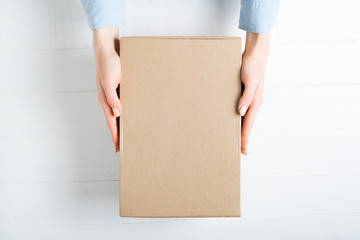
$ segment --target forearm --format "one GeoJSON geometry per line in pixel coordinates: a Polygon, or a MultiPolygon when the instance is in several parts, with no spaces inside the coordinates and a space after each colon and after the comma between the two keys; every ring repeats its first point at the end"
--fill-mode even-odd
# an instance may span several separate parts
{"type": "Polygon", "coordinates": [[[96,63],[97,67],[99,66],[103,59],[109,56],[114,54],[118,54],[119,40],[119,28],[117,27],[113,27],[109,28],[101,28],[93,30],[93,45],[96,63]]]}

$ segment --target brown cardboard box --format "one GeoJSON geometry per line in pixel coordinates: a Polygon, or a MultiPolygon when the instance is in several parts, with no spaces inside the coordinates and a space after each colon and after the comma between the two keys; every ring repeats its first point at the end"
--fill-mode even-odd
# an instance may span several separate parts
{"type": "Polygon", "coordinates": [[[237,37],[123,37],[120,41],[120,53],[122,69],[122,78],[120,88],[120,94],[123,110],[120,120],[120,216],[143,217],[240,217],[240,145],[241,119],[237,111],[237,103],[240,96],[241,39],[237,37]]]}

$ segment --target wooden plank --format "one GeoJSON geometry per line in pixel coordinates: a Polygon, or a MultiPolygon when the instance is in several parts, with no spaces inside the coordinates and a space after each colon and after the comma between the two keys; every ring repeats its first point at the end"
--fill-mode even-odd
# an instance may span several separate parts
{"type": "Polygon", "coordinates": [[[29,51],[22,52],[20,51],[9,51],[0,53],[0,62],[2,78],[0,93],[21,92],[19,93],[34,92],[75,91],[94,91],[96,88],[95,80],[96,70],[93,50],[89,48],[90,49],[70,50],[29,51]]]}
{"type": "Polygon", "coordinates": [[[18,50],[31,50],[77,48],[91,47],[91,32],[88,27],[84,11],[81,5],[80,1],[74,1],[70,0],[62,1],[32,0],[16,0],[11,2],[5,1],[1,1],[2,6],[0,10],[0,20],[1,24],[0,33],[0,51],[18,50]]]}
{"type": "Polygon", "coordinates": [[[360,123],[360,108],[358,107],[360,86],[318,86],[310,87],[306,86],[290,87],[272,87],[265,88],[264,97],[264,103],[257,116],[256,122],[253,131],[273,131],[278,130],[282,131],[293,130],[313,130],[336,129],[359,129],[360,123]]]}
{"type": "Polygon", "coordinates": [[[84,239],[90,240],[107,239],[130,239],[134,240],[153,239],[174,239],[178,240],[183,239],[195,240],[200,239],[233,239],[256,240],[271,239],[286,240],[291,239],[295,240],[312,239],[360,239],[360,232],[358,225],[360,219],[360,215],[327,215],[323,216],[315,215],[298,215],[296,216],[248,217],[234,218],[179,219],[175,219],[170,221],[165,221],[161,219],[145,223],[129,224],[132,220],[127,218],[127,223],[99,225],[88,225],[84,224],[76,225],[58,225],[32,226],[0,227],[0,236],[8,240],[28,240],[49,239],[58,240],[67,239],[71,240],[84,239]]]}
{"type": "MultiPolygon", "coordinates": [[[[105,181],[103,182],[59,182],[37,183],[14,183],[0,184],[0,225],[51,225],[124,223],[138,221],[137,219],[118,218],[118,181],[105,181]]],[[[243,216],[272,216],[295,215],[350,214],[360,214],[360,175],[333,175],[331,176],[304,176],[248,177],[242,179],[242,208],[243,216]]],[[[146,222],[152,219],[139,219],[146,222]]]]}
{"type": "Polygon", "coordinates": [[[360,84],[360,61],[356,61],[360,53],[360,40],[354,41],[313,42],[298,42],[285,44],[278,42],[272,42],[267,67],[267,73],[265,79],[265,86],[287,86],[310,85],[341,85],[352,84],[350,85],[360,84]]]}
{"type": "Polygon", "coordinates": [[[108,133],[103,113],[97,101],[96,92],[86,92],[78,93],[42,93],[24,94],[20,93],[16,94],[4,94],[0,95],[0,109],[2,109],[2,114],[0,132],[0,137],[19,137],[42,136],[73,136],[96,135],[103,135],[108,133]]]}
{"type": "Polygon", "coordinates": [[[95,224],[118,223],[125,222],[127,219],[120,218],[118,214],[118,181],[100,181],[96,182],[61,182],[27,183],[14,183],[0,184],[0,226],[5,225],[27,225],[60,224],[95,224]]]}
{"type": "Polygon", "coordinates": [[[113,146],[110,135],[98,136],[60,137],[25,137],[0,139],[0,182],[14,182],[53,181],[75,181],[98,180],[114,180],[119,178],[119,155],[115,154],[113,146]]]}
{"type": "Polygon", "coordinates": [[[138,36],[142,35],[157,36],[219,36],[223,35],[232,36],[238,36],[240,33],[238,26],[240,10],[240,2],[231,0],[222,1],[212,0],[193,1],[189,0],[178,1],[174,0],[169,1],[163,0],[137,0],[126,3],[126,19],[127,23],[125,27],[121,27],[120,34],[127,36],[138,36]]]}
{"type": "MultiPolygon", "coordinates": [[[[360,187],[360,175],[329,175],[325,176],[315,175],[313,176],[289,176],[249,177],[244,177],[242,181],[242,200],[243,214],[246,216],[266,216],[281,215],[304,214],[360,214],[360,187]]],[[[242,172],[247,171],[243,167],[242,172]]]]}
{"type": "Polygon", "coordinates": [[[272,33],[274,41],[288,42],[307,41],[322,41],[351,40],[360,38],[360,28],[354,28],[354,23],[360,22],[360,17],[358,13],[358,2],[355,0],[345,0],[340,3],[335,0],[325,1],[327,0],[316,1],[306,0],[304,1],[290,0],[280,2],[278,14],[272,33]]]}
{"type": "Polygon", "coordinates": [[[358,141],[360,134],[360,130],[327,130],[323,131],[300,131],[256,132],[251,135],[248,150],[248,156],[243,158],[242,164],[244,176],[275,176],[298,175],[330,175],[353,174],[360,174],[360,161],[358,161],[360,154],[360,150],[358,146],[358,141]]]}

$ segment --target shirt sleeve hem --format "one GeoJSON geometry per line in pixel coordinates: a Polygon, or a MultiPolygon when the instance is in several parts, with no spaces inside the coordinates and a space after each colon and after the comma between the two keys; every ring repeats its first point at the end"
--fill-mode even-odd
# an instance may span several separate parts
{"type": "Polygon", "coordinates": [[[279,0],[242,0],[241,5],[240,16],[238,28],[246,31],[258,33],[269,34],[271,31],[274,24],[277,13],[278,6],[279,4],[279,0]]]}
{"type": "Polygon", "coordinates": [[[123,23],[105,23],[89,24],[90,29],[93,30],[101,28],[119,27],[122,27],[126,25],[125,22],[121,22],[123,23]]]}

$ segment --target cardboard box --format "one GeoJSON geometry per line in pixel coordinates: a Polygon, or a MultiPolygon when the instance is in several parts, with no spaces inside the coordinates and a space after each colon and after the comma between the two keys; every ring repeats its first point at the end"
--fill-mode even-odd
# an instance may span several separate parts
{"type": "Polygon", "coordinates": [[[120,216],[141,217],[240,217],[240,153],[241,119],[236,107],[240,96],[241,39],[237,37],[122,37],[120,41],[120,52],[122,72],[122,78],[120,86],[120,97],[124,113],[120,118],[120,216]]]}

